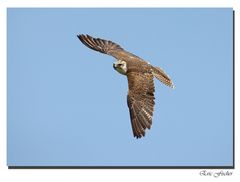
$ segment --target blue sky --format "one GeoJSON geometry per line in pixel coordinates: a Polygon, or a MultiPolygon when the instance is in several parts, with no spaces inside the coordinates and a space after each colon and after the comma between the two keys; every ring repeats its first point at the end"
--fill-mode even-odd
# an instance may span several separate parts
{"type": "Polygon", "coordinates": [[[232,91],[232,9],[228,8],[224,9],[116,9],[26,9],[8,9],[7,29],[8,35],[8,68],[8,103],[7,108],[8,126],[8,155],[7,164],[11,166],[57,166],[206,166],[227,166],[232,165],[232,122],[233,115],[232,91]],[[76,38],[78,33],[82,33],[114,41],[127,50],[164,69],[175,83],[176,89],[172,90],[155,80],[155,91],[156,102],[152,128],[146,132],[146,137],[138,140],[133,138],[126,98],[128,86],[126,77],[119,74],[112,68],[113,58],[88,49],[76,38]]]}

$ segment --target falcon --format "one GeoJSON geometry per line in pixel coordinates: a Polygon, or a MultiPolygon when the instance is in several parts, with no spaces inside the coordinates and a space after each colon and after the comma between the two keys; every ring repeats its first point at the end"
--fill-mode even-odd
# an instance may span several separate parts
{"type": "Polygon", "coordinates": [[[81,34],[77,36],[82,43],[86,46],[91,49],[114,57],[116,60],[116,62],[112,64],[114,69],[121,74],[127,76],[128,82],[128,87],[127,104],[129,109],[130,115],[131,124],[134,138],[140,138],[145,136],[145,130],[151,128],[154,108],[155,102],[154,91],[155,93],[154,81],[154,77],[155,77],[164,84],[174,89],[173,83],[167,74],[159,67],[152,66],[150,63],[135,55],[131,53],[126,51],[119,45],[111,41],[98,38],[94,38],[88,35],[81,34]]]}

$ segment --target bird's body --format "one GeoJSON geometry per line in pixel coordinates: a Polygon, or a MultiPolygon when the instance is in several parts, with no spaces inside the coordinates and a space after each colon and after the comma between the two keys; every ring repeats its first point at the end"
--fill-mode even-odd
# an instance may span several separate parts
{"type": "Polygon", "coordinates": [[[124,49],[114,42],[97,38],[94,38],[88,35],[78,35],[78,37],[83,44],[92,49],[99,52],[110,55],[116,58],[116,62],[113,64],[113,68],[121,74],[126,75],[128,80],[128,85],[129,89],[127,98],[127,102],[129,109],[132,128],[134,137],[140,138],[145,135],[145,128],[151,129],[153,112],[154,108],[155,101],[154,93],[155,91],[153,78],[155,77],[163,83],[168,86],[174,88],[173,84],[171,80],[165,72],[160,68],[153,66],[149,63],[137,56],[124,50],[124,49]]]}

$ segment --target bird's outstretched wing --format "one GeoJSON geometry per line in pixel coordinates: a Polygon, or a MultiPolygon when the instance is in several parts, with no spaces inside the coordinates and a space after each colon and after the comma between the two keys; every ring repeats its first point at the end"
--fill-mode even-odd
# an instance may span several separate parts
{"type": "Polygon", "coordinates": [[[155,97],[154,96],[155,87],[154,89],[153,75],[150,73],[144,73],[146,74],[132,72],[127,75],[129,88],[127,99],[132,127],[134,137],[139,138],[146,135],[145,134],[145,130],[146,128],[150,129],[152,123],[152,119],[154,107],[155,102],[154,101],[155,97]]]}
{"type": "Polygon", "coordinates": [[[98,38],[94,38],[88,35],[86,35],[80,34],[82,35],[77,35],[77,36],[82,43],[91,49],[102,53],[110,55],[116,58],[117,59],[121,59],[127,56],[138,57],[126,51],[119,45],[109,40],[106,40],[98,38]]]}

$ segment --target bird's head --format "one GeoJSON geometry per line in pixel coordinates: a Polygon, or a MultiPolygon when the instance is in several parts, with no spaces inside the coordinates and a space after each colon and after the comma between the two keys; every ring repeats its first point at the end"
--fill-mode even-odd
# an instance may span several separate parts
{"type": "Polygon", "coordinates": [[[113,68],[121,74],[126,75],[127,71],[127,63],[125,61],[121,60],[117,60],[114,64],[113,62],[113,68]]]}

